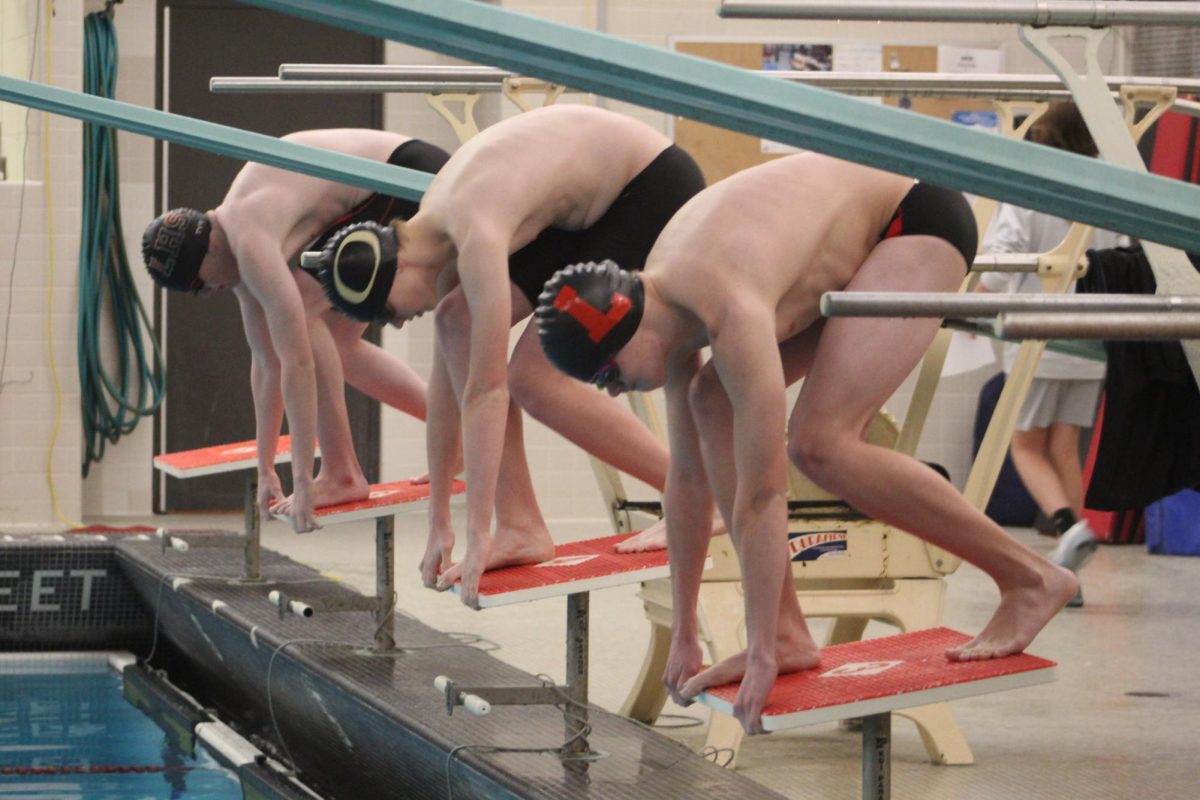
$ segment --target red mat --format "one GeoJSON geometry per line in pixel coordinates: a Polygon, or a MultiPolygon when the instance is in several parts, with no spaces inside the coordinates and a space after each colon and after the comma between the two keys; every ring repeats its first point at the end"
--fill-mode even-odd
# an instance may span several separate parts
{"type": "MultiPolygon", "coordinates": [[[[158,455],[154,459],[154,467],[177,478],[190,478],[255,468],[257,464],[255,440],[247,441],[158,455]]],[[[279,438],[274,464],[291,461],[290,436],[284,435],[279,438]]],[[[319,446],[314,454],[319,457],[319,446]]]]}
{"type": "Polygon", "coordinates": [[[554,559],[537,564],[510,567],[487,572],[482,576],[479,592],[480,608],[505,605],[655,579],[669,576],[668,558],[666,549],[641,553],[623,554],[613,551],[616,544],[634,535],[630,533],[557,545],[554,559]]]}
{"type": "MultiPolygon", "coordinates": [[[[823,649],[820,667],[781,676],[776,682],[763,713],[763,728],[769,731],[869,715],[1054,681],[1056,663],[1027,654],[983,661],[951,662],[943,651],[967,642],[973,637],[947,628],[939,628],[831,646],[823,649]]],[[[739,684],[711,688],[696,699],[723,713],[731,715],[739,684]]]]}
{"type": "MultiPolygon", "coordinates": [[[[376,484],[371,485],[368,498],[343,504],[319,507],[315,511],[315,517],[323,526],[358,520],[378,518],[407,504],[427,500],[429,496],[429,483],[416,484],[409,480],[393,482],[376,484]]],[[[465,490],[465,483],[455,479],[452,489],[452,494],[462,494],[465,490]]],[[[287,521],[288,517],[281,515],[272,515],[277,519],[287,521]]]]}

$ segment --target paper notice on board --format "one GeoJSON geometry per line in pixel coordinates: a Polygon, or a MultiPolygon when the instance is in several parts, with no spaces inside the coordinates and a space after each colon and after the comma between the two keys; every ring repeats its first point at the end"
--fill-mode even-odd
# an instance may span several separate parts
{"type": "Polygon", "coordinates": [[[972,74],[995,74],[1003,72],[1003,52],[998,49],[966,48],[947,45],[938,45],[938,72],[943,73],[972,74]]]}

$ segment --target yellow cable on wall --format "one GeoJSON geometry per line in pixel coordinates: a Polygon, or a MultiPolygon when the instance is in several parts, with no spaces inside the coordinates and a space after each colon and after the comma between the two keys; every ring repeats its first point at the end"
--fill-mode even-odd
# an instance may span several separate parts
{"type": "MultiPolygon", "coordinates": [[[[47,275],[46,329],[50,370],[54,386],[54,416],[46,463],[46,479],[54,512],[59,521],[71,527],[82,527],[80,523],[71,520],[63,512],[60,507],[53,475],[54,453],[61,425],[62,409],[62,387],[58,376],[55,355],[53,323],[53,294],[54,286],[55,242],[50,159],[49,113],[44,113],[43,118],[42,143],[43,179],[47,225],[46,233],[48,262],[47,275]]],[[[46,82],[50,85],[53,76],[52,41],[53,2],[48,2],[46,7],[45,42],[44,50],[46,82]]]]}

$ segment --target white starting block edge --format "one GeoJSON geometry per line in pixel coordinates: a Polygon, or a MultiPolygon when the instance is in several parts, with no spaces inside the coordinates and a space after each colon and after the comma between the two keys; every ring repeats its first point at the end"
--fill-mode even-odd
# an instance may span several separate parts
{"type": "MultiPolygon", "coordinates": [[[[153,461],[154,468],[168,475],[181,479],[196,478],[211,475],[242,471],[257,468],[257,457],[252,441],[247,458],[233,461],[209,464],[195,467],[179,468],[169,463],[160,461],[158,456],[153,461]]],[[[276,453],[273,464],[291,463],[291,450],[276,453]]],[[[318,446],[314,451],[314,460],[320,457],[320,450],[318,446]]],[[[176,455],[179,453],[163,454],[164,455],[176,455]]]]}
{"type": "MultiPolygon", "coordinates": [[[[483,609],[516,604],[586,592],[670,577],[669,564],[650,568],[614,573],[579,580],[556,583],[543,586],[500,593],[479,594],[479,608],[483,609]]],[[[707,557],[705,563],[704,570],[712,569],[713,564],[712,557],[707,557]]],[[[457,595],[461,595],[461,584],[456,583],[452,590],[457,595]]],[[[534,568],[538,565],[526,565],[534,568]]]]}
{"type": "MultiPolygon", "coordinates": [[[[1057,678],[1057,666],[1044,668],[893,695],[866,700],[777,715],[762,715],[763,730],[770,732],[880,714],[897,710],[934,704],[1054,682],[1057,678]]],[[[733,704],[704,691],[696,697],[697,701],[727,716],[733,716],[733,704]]]]}

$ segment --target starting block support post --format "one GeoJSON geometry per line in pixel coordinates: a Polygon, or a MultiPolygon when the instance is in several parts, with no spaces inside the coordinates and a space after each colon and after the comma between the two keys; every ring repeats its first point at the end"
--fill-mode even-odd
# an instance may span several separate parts
{"type": "Polygon", "coordinates": [[[246,582],[258,582],[262,580],[260,565],[261,518],[257,502],[257,480],[254,473],[250,473],[246,479],[244,491],[244,570],[242,580],[246,582]]]}
{"type": "Polygon", "coordinates": [[[268,597],[269,602],[278,607],[281,619],[289,613],[306,618],[313,616],[315,612],[329,613],[369,611],[375,623],[372,648],[361,652],[371,655],[393,655],[399,652],[396,648],[394,624],[396,599],[394,573],[394,515],[389,513],[375,517],[376,549],[376,588],[374,596],[358,596],[318,600],[306,602],[295,598],[279,590],[272,591],[268,597]]]}
{"type": "Polygon", "coordinates": [[[862,800],[890,800],[890,761],[891,711],[877,714],[862,717],[862,800]]]}
{"type": "Polygon", "coordinates": [[[261,520],[257,502],[257,477],[252,473],[246,479],[243,492],[244,502],[244,532],[239,536],[228,536],[195,538],[189,541],[160,529],[160,540],[164,551],[169,548],[185,552],[193,548],[242,548],[244,555],[242,576],[236,580],[240,583],[264,583],[261,573],[261,520]]]}
{"type": "Polygon", "coordinates": [[[394,570],[394,515],[390,514],[376,518],[376,597],[378,604],[375,614],[376,628],[374,636],[374,647],[376,652],[383,653],[395,651],[395,640],[394,625],[396,600],[394,570]]]}
{"type": "Polygon", "coordinates": [[[590,592],[584,591],[567,595],[566,691],[571,700],[578,704],[565,715],[566,733],[571,742],[567,752],[578,757],[591,751],[585,734],[588,722],[589,613],[590,592]]]}
{"type": "Polygon", "coordinates": [[[625,554],[616,553],[615,545],[632,534],[619,534],[611,537],[573,542],[557,546],[554,558],[543,563],[511,567],[484,573],[480,583],[479,606],[485,608],[549,598],[566,596],[566,644],[564,685],[535,687],[460,687],[444,676],[435,681],[435,687],[446,694],[447,709],[461,704],[476,714],[488,713],[490,706],[516,703],[563,705],[566,742],[560,753],[565,769],[577,773],[586,771],[587,763],[604,755],[591,749],[588,738],[590,591],[599,589],[660,579],[670,575],[666,551],[625,554]]]}

